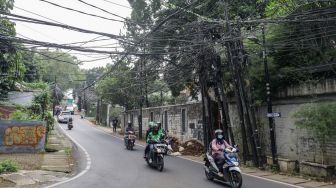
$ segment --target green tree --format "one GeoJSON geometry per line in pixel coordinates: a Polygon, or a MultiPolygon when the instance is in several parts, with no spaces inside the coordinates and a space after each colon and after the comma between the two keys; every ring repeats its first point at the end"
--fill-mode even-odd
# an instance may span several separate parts
{"type": "Polygon", "coordinates": [[[107,100],[114,105],[118,105],[123,106],[127,109],[131,109],[137,105],[139,101],[139,89],[138,91],[139,86],[136,80],[136,73],[129,65],[125,64],[121,64],[112,71],[107,78],[101,80],[97,83],[96,90],[99,96],[107,100]]]}
{"type": "Polygon", "coordinates": [[[42,81],[49,83],[55,83],[55,78],[57,84],[62,91],[64,91],[70,88],[73,88],[81,83],[77,81],[85,78],[81,71],[79,67],[79,63],[77,58],[67,53],[63,52],[59,50],[54,51],[38,50],[35,54],[34,58],[37,58],[34,60],[39,62],[40,72],[42,81]]]}
{"type": "MultiPolygon", "coordinates": [[[[10,41],[6,39],[2,38],[0,41],[0,98],[6,97],[8,91],[13,88],[15,82],[22,79],[22,75],[25,71],[24,67],[20,61],[20,54],[15,45],[10,41]]],[[[0,35],[10,37],[14,37],[16,34],[15,27],[14,23],[10,21],[4,17],[0,17],[0,35]]],[[[3,11],[8,12],[13,9],[14,0],[2,0],[0,3],[0,10],[3,11]]]]}

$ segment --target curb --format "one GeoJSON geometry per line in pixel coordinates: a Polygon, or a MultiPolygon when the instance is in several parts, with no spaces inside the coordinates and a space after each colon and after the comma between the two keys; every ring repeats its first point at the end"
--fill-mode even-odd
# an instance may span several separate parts
{"type": "Polygon", "coordinates": [[[64,181],[53,184],[45,187],[46,188],[51,188],[55,187],[59,185],[61,185],[74,180],[82,176],[90,170],[91,166],[91,159],[89,154],[83,146],[79,144],[76,140],[66,133],[64,129],[60,126],[58,122],[57,121],[57,126],[61,129],[64,135],[69,138],[72,143],[78,147],[85,153],[86,161],[86,168],[75,176],[71,178],[64,181]]]}

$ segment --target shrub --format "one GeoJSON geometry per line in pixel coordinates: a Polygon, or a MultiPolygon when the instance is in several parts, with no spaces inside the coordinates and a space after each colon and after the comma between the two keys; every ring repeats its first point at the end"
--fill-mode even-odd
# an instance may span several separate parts
{"type": "Polygon", "coordinates": [[[11,160],[3,160],[5,161],[1,161],[0,164],[0,175],[1,173],[12,172],[17,172],[18,170],[18,166],[16,162],[11,160]]]}
{"type": "Polygon", "coordinates": [[[301,128],[304,128],[312,131],[320,142],[322,151],[322,159],[323,159],[322,163],[324,163],[324,157],[326,150],[325,145],[326,141],[332,138],[336,133],[336,102],[332,102],[328,103],[315,103],[303,105],[299,110],[294,113],[293,117],[296,118],[295,125],[301,128]]]}

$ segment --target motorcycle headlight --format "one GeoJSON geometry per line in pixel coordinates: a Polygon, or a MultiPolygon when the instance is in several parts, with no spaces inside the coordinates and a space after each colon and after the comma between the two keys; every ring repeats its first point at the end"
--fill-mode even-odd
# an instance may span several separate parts
{"type": "Polygon", "coordinates": [[[237,166],[240,164],[237,162],[233,162],[234,165],[237,166]]]}

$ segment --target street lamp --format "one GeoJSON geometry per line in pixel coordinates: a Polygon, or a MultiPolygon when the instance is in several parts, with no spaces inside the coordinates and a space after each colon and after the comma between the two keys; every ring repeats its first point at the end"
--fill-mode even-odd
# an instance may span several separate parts
{"type": "Polygon", "coordinates": [[[261,44],[260,41],[255,37],[249,37],[247,38],[257,44],[261,45],[263,49],[262,52],[262,56],[264,68],[264,75],[266,90],[267,111],[267,116],[269,120],[270,137],[271,143],[272,163],[277,167],[278,163],[276,155],[277,153],[276,149],[275,130],[274,132],[275,125],[273,112],[272,107],[272,101],[271,92],[270,79],[268,66],[267,57],[266,43],[265,34],[265,29],[263,24],[262,26],[262,40],[261,44]]]}

